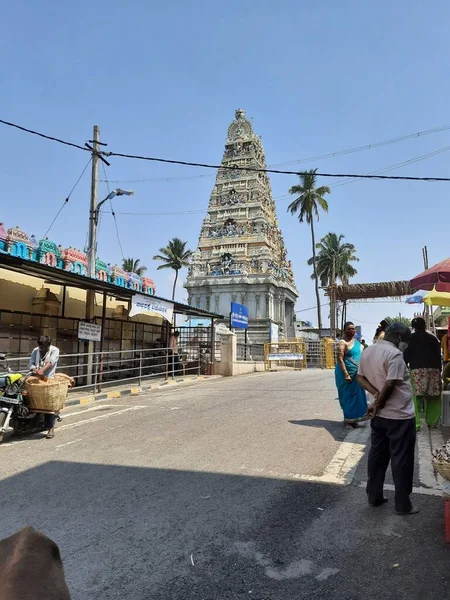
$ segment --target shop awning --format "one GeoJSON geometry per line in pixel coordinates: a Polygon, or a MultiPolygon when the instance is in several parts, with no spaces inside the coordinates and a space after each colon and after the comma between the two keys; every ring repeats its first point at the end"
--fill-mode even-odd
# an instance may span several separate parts
{"type": "Polygon", "coordinates": [[[439,292],[450,292],[450,258],[446,258],[418,275],[411,280],[411,285],[414,289],[418,289],[430,291],[434,289],[439,292]]]}
{"type": "MultiPolygon", "coordinates": [[[[85,290],[90,290],[111,296],[118,300],[125,301],[129,301],[135,295],[141,293],[106,282],[104,282],[45,265],[40,263],[12,256],[10,254],[0,251],[0,268],[20,273],[26,275],[42,279],[47,284],[77,288],[85,290]]],[[[204,317],[212,319],[224,319],[223,315],[214,313],[175,301],[173,301],[175,314],[181,314],[192,317],[204,317]]],[[[143,295],[147,298],[171,303],[171,301],[157,296],[143,295]]]]}

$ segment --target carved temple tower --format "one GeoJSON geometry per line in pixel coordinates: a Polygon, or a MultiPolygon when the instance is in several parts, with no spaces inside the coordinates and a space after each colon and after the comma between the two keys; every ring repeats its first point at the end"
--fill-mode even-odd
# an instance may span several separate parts
{"type": "Polygon", "coordinates": [[[199,237],[198,248],[194,254],[185,286],[189,292],[189,304],[229,317],[231,301],[246,305],[249,309],[250,325],[248,330],[252,343],[269,342],[270,323],[279,324],[280,337],[294,337],[294,306],[298,295],[291,266],[278,223],[269,179],[266,173],[241,170],[246,167],[266,169],[265,155],[261,138],[254,133],[250,122],[246,117],[244,111],[239,109],[235,114],[235,119],[229,127],[222,164],[225,168],[219,169],[199,237]],[[233,170],[234,165],[240,169],[233,170]]]}

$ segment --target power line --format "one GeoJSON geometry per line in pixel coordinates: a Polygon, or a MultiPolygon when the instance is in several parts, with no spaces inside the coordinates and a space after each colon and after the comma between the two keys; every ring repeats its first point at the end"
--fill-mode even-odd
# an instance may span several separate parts
{"type": "MultiPolygon", "coordinates": [[[[205,214],[205,210],[203,207],[202,209],[184,210],[180,211],[162,212],[117,212],[116,214],[122,215],[133,216],[177,216],[195,214],[205,214]]],[[[284,195],[273,199],[275,203],[285,199],[290,197],[289,193],[284,195]]]]}
{"type": "Polygon", "coordinates": [[[75,189],[82,178],[85,172],[91,161],[91,156],[88,161],[77,180],[68,194],[59,210],[57,212],[53,220],[45,233],[43,237],[45,239],[62,211],[66,205],[67,205],[72,194],[75,189]]]}
{"type": "MultiPolygon", "coordinates": [[[[297,314],[302,312],[306,312],[311,310],[315,310],[317,309],[317,305],[309,308],[293,311],[297,314]]],[[[322,304],[319,306],[322,307],[329,306],[330,304],[330,302],[322,304]]]]}
{"type": "MultiPolygon", "coordinates": [[[[109,157],[115,156],[124,158],[169,164],[174,164],[188,166],[237,171],[263,173],[267,173],[302,176],[305,172],[291,171],[285,171],[267,168],[247,167],[241,167],[233,165],[216,165],[205,163],[200,163],[161,158],[157,157],[149,157],[141,155],[134,155],[122,153],[110,152],[101,153],[109,157]]],[[[444,181],[449,182],[450,178],[440,177],[425,177],[403,176],[368,174],[350,174],[316,173],[317,177],[343,178],[366,179],[395,180],[426,181],[444,181]]]]}
{"type": "MultiPolygon", "coordinates": [[[[287,171],[276,169],[252,167],[241,167],[237,165],[215,165],[207,163],[200,163],[140,155],[112,152],[99,151],[98,154],[104,157],[116,157],[153,162],[214,169],[230,170],[236,172],[240,171],[247,172],[280,174],[301,176],[306,172],[298,171],[287,171]]],[[[316,173],[317,177],[338,178],[369,179],[390,180],[417,181],[440,182],[449,182],[450,178],[446,177],[423,177],[368,174],[330,173],[316,173]]],[[[0,119],[0,123],[13,127],[34,135],[85,151],[91,151],[90,149],[55,137],[40,133],[0,119]]]]}
{"type": "Polygon", "coordinates": [[[99,181],[118,184],[121,183],[130,183],[159,182],[165,182],[189,180],[195,179],[199,179],[209,177],[213,177],[215,174],[207,173],[191,176],[167,177],[147,178],[141,179],[119,180],[101,180],[99,181]]]}
{"type": "MultiPolygon", "coordinates": [[[[269,167],[276,167],[315,161],[344,155],[372,149],[399,142],[440,132],[450,130],[450,124],[431,129],[393,138],[379,142],[376,142],[362,146],[353,147],[321,155],[303,158],[287,162],[271,164],[269,167]]],[[[187,180],[214,176],[206,173],[200,175],[179,177],[167,177],[149,178],[130,180],[110,180],[111,183],[132,183],[155,182],[163,182],[187,180]]]]}
{"type": "Polygon", "coordinates": [[[30,134],[35,135],[48,140],[57,142],[61,144],[69,146],[85,151],[90,151],[84,147],[77,144],[60,139],[52,136],[35,131],[13,123],[0,119],[0,123],[20,130],[30,134]]]}
{"type": "MultiPolygon", "coordinates": [[[[410,164],[412,164],[450,150],[450,145],[432,152],[391,165],[370,173],[369,175],[373,175],[391,170],[395,168],[401,168],[410,164]]],[[[119,212],[119,214],[130,216],[132,215],[137,216],[178,216],[190,214],[200,214],[204,212],[204,209],[199,209],[197,210],[178,211],[166,212],[119,212]]],[[[354,178],[343,182],[334,184],[329,187],[333,188],[338,187],[352,183],[358,180],[354,178]]],[[[289,194],[273,199],[276,202],[289,198],[289,194]]]]}
{"type": "Polygon", "coordinates": [[[393,138],[379,142],[377,142],[363,146],[354,147],[326,154],[309,157],[283,163],[278,163],[270,166],[285,166],[306,162],[316,161],[362,151],[367,150],[395,143],[404,141],[418,137],[421,137],[435,133],[445,131],[450,129],[450,124],[444,125],[432,129],[393,138]]]}
{"type": "MultiPolygon", "coordinates": [[[[369,173],[370,175],[374,175],[388,171],[397,168],[401,168],[410,164],[418,162],[450,150],[450,146],[448,146],[437,150],[420,156],[409,159],[400,163],[397,163],[369,173]]],[[[343,182],[335,184],[329,187],[334,188],[349,184],[358,180],[354,178],[343,182]]]]}
{"type": "MultiPolygon", "coordinates": [[[[117,222],[116,215],[113,208],[112,200],[113,199],[109,198],[110,207],[111,209],[111,213],[113,217],[115,226],[116,234],[117,239],[123,260],[125,258],[119,232],[118,224],[117,222]]],[[[110,193],[110,189],[109,184],[107,180],[106,170],[104,165],[102,162],[102,166],[104,174],[108,192],[108,196],[110,193]]]]}

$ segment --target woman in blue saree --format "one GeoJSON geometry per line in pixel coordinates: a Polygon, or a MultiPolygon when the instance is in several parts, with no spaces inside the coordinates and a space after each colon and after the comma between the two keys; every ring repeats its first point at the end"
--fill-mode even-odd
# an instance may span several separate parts
{"type": "Polygon", "coordinates": [[[359,341],[354,338],[356,332],[354,324],[348,321],[344,326],[344,330],[343,339],[339,342],[337,362],[335,370],[335,378],[338,391],[339,401],[344,414],[344,422],[349,427],[356,427],[358,422],[367,419],[367,404],[366,393],[356,380],[361,355],[363,348],[359,341]]]}

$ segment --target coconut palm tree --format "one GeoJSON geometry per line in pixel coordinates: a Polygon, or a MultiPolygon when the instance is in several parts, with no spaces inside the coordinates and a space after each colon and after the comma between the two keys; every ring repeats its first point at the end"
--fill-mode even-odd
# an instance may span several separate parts
{"type": "Polygon", "coordinates": [[[156,268],[159,270],[169,268],[173,269],[175,271],[175,275],[173,287],[172,300],[175,299],[176,286],[178,278],[179,270],[185,267],[189,266],[192,253],[193,252],[185,247],[187,243],[176,237],[169,241],[167,246],[159,250],[160,254],[153,256],[154,261],[155,260],[161,261],[161,264],[156,268]]]}
{"type": "Polygon", "coordinates": [[[123,270],[130,273],[134,273],[141,276],[147,271],[147,267],[144,265],[140,265],[140,259],[136,259],[132,258],[124,258],[122,264],[123,270]]]}
{"type": "Polygon", "coordinates": [[[289,205],[288,210],[293,215],[298,213],[298,218],[300,223],[305,222],[310,225],[315,285],[315,289],[317,305],[318,327],[320,338],[322,327],[322,322],[320,305],[319,282],[317,275],[316,248],[314,229],[314,219],[319,220],[319,209],[328,212],[328,204],[324,196],[330,193],[330,189],[326,186],[316,187],[316,175],[317,169],[313,169],[305,172],[300,175],[300,184],[291,187],[289,193],[297,196],[293,202],[289,205]]]}
{"type": "MultiPolygon", "coordinates": [[[[317,254],[316,259],[316,267],[317,273],[321,286],[325,287],[331,285],[340,280],[342,284],[348,284],[349,279],[358,273],[351,263],[360,261],[355,254],[356,250],[353,244],[347,243],[341,243],[345,236],[330,232],[319,241],[316,245],[317,254]]],[[[308,261],[308,265],[314,265],[314,259],[312,256],[308,261]]],[[[313,272],[311,279],[316,278],[313,272]]]]}

